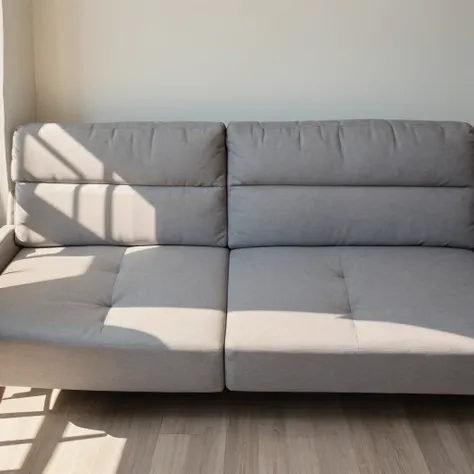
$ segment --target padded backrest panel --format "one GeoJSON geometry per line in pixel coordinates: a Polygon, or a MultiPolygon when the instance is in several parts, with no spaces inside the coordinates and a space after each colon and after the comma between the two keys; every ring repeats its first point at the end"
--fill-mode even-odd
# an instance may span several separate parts
{"type": "Polygon", "coordinates": [[[230,248],[279,245],[410,245],[474,247],[474,152],[472,127],[466,123],[365,120],[361,121],[283,123],[230,123],[227,133],[229,193],[228,197],[229,243],[230,248]]]}
{"type": "Polygon", "coordinates": [[[117,123],[88,125],[34,124],[20,128],[15,134],[12,162],[12,175],[15,182],[15,215],[16,237],[21,244],[28,246],[76,245],[108,244],[113,245],[140,245],[157,244],[225,246],[227,242],[225,128],[223,124],[210,123],[117,123]]]}

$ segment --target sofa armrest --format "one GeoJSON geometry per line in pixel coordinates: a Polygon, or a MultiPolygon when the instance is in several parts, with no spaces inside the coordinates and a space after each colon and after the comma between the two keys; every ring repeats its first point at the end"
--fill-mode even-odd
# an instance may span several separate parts
{"type": "Polygon", "coordinates": [[[14,226],[10,225],[7,225],[0,228],[0,274],[12,260],[15,256],[19,250],[19,248],[15,242],[15,237],[14,226]]]}

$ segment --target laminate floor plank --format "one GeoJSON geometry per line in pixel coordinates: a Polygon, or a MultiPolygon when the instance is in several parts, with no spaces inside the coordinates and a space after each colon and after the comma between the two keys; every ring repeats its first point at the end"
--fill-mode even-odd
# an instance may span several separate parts
{"type": "Polygon", "coordinates": [[[352,406],[344,411],[348,418],[352,431],[359,468],[362,474],[382,473],[391,474],[431,474],[426,463],[425,459],[402,406],[389,397],[384,404],[377,403],[372,406],[363,405],[359,408],[352,406]]]}
{"type": "Polygon", "coordinates": [[[405,410],[408,416],[411,426],[431,474],[471,474],[471,469],[469,463],[462,450],[452,426],[453,417],[448,413],[450,406],[450,398],[445,398],[443,403],[435,402],[440,399],[433,399],[435,403],[425,403],[421,404],[415,403],[406,404],[405,410]]]}

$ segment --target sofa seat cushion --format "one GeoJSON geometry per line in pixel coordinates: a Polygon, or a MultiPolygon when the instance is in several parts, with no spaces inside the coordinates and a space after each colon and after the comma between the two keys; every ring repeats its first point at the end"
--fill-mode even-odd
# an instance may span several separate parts
{"type": "Polygon", "coordinates": [[[474,252],[457,249],[408,247],[342,247],[310,248],[275,247],[233,250],[230,254],[229,305],[226,335],[226,382],[229,389],[245,391],[310,391],[438,393],[474,393],[474,252]]]}
{"type": "Polygon", "coordinates": [[[227,285],[228,251],[223,248],[162,246],[135,247],[87,246],[21,250],[0,278],[0,356],[2,360],[0,383],[6,385],[24,385],[78,389],[156,391],[220,391],[223,387],[223,349],[227,285]]]}

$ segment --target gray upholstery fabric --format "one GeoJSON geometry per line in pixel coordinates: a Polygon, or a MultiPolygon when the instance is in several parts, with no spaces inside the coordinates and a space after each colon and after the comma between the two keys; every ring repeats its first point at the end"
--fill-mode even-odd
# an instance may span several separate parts
{"type": "Polygon", "coordinates": [[[87,245],[150,245],[157,244],[227,246],[226,199],[225,187],[226,169],[225,127],[220,123],[120,123],[88,125],[35,124],[20,128],[15,135],[13,158],[13,174],[16,198],[15,215],[16,237],[24,246],[87,245]]]}
{"type": "Polygon", "coordinates": [[[0,384],[94,390],[219,392],[223,387],[223,348],[226,305],[228,250],[219,248],[162,246],[146,247],[83,247],[22,249],[0,277],[0,348],[0,384]]]}
{"type": "Polygon", "coordinates": [[[228,126],[229,178],[229,244],[231,248],[280,245],[410,245],[443,246],[474,248],[474,137],[470,124],[450,122],[374,121],[279,123],[235,123],[228,126]]]}
{"type": "Polygon", "coordinates": [[[227,170],[224,125],[211,123],[127,123],[84,125],[28,125],[15,134],[12,170],[15,186],[15,227],[0,232],[0,385],[22,385],[70,389],[185,392],[221,391],[225,382],[230,390],[441,393],[474,394],[474,253],[464,249],[474,248],[474,138],[471,125],[451,122],[349,121],[292,123],[233,123],[228,130],[229,165],[227,170]],[[227,246],[227,188],[229,216],[229,247],[256,247],[231,251],[229,279],[228,254],[227,246]],[[27,247],[19,251],[15,242],[27,247]]]}
{"type": "Polygon", "coordinates": [[[469,188],[454,188],[408,187],[403,189],[388,187],[353,187],[254,186],[250,187],[231,187],[229,191],[229,244],[232,248],[258,246],[301,245],[315,246],[334,245],[417,245],[446,246],[470,248],[474,243],[474,190],[469,188]]]}
{"type": "Polygon", "coordinates": [[[15,242],[15,233],[14,226],[4,226],[0,228],[0,274],[4,269],[8,265],[17,253],[19,249],[15,242]]]}
{"type": "Polygon", "coordinates": [[[474,293],[471,288],[474,271],[474,253],[460,249],[422,248],[341,247],[313,248],[275,248],[232,250],[230,260],[228,313],[226,335],[226,385],[232,390],[253,391],[380,392],[474,394],[474,293]]]}
{"type": "Polygon", "coordinates": [[[133,123],[86,124],[33,124],[22,127],[15,133],[12,161],[12,174],[15,181],[77,183],[94,183],[175,186],[225,186],[225,125],[218,123],[133,123]]]}
{"type": "Polygon", "coordinates": [[[474,178],[474,162],[472,156],[473,129],[469,124],[454,122],[431,122],[364,120],[343,121],[276,123],[260,123],[252,122],[230,123],[228,129],[229,185],[261,185],[368,186],[450,186],[455,187],[472,186],[474,178]]]}
{"type": "Polygon", "coordinates": [[[225,187],[202,187],[138,186],[93,184],[17,183],[16,188],[15,222],[17,239],[23,246],[94,245],[100,244],[121,245],[142,245],[153,244],[226,246],[227,227],[225,203],[225,187]]]}

